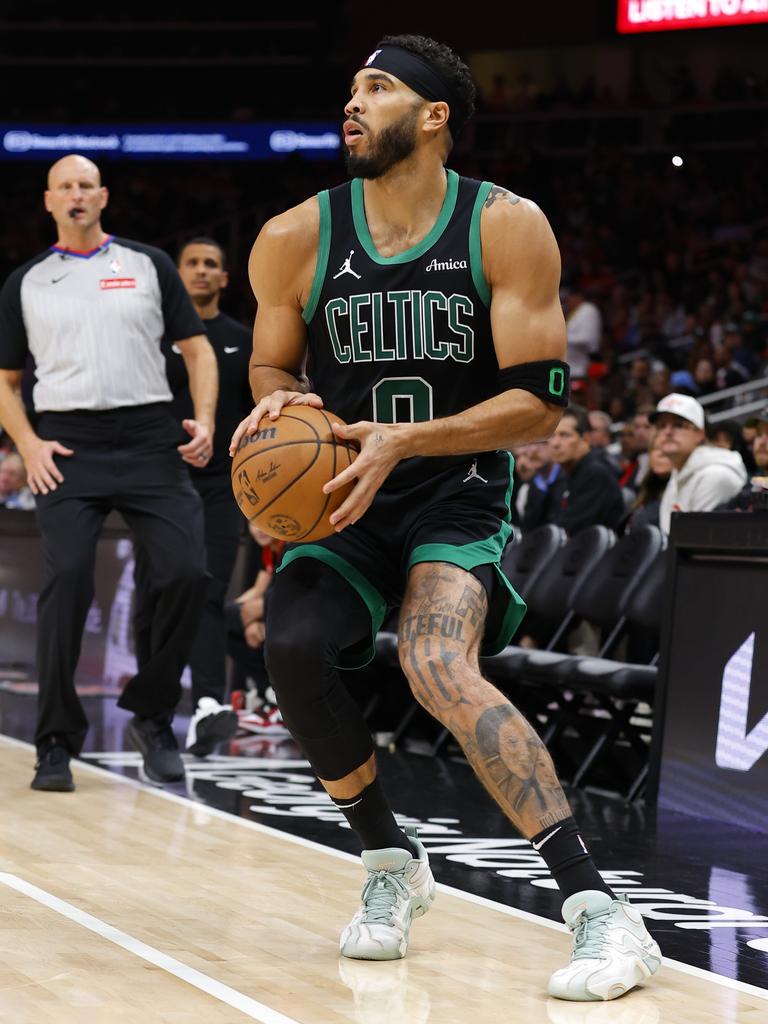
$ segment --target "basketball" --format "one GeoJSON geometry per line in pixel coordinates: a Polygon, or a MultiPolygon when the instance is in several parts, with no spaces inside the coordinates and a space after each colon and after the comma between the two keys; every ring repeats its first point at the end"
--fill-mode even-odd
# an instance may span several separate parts
{"type": "Polygon", "coordinates": [[[257,434],[243,437],[233,458],[231,474],[234,496],[242,513],[261,530],[278,539],[302,543],[322,539],[334,533],[329,517],[344,502],[355,482],[330,494],[323,493],[323,486],[351,463],[356,455],[356,448],[334,435],[331,424],[342,420],[326,410],[304,405],[285,406],[277,419],[262,418],[257,434]]]}

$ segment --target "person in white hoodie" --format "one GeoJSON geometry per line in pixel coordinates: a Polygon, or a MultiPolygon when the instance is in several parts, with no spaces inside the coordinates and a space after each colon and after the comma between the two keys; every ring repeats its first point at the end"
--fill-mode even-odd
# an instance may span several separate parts
{"type": "Polygon", "coordinates": [[[669,533],[672,513],[710,511],[730,500],[741,490],[747,479],[747,470],[739,453],[706,444],[704,409],[696,399],[688,395],[672,393],[662,399],[650,417],[660,439],[659,445],[661,452],[672,462],[673,470],[661,501],[659,521],[663,533],[669,533]]]}

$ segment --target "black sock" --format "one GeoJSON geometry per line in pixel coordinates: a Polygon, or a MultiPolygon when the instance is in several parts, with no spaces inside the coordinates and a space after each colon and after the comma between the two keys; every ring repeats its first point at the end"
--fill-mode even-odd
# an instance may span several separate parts
{"type": "Polygon", "coordinates": [[[545,861],[564,898],[584,890],[598,890],[608,893],[615,900],[615,895],[601,877],[581,836],[576,822],[571,816],[533,836],[530,840],[534,848],[545,861]]]}
{"type": "Polygon", "coordinates": [[[361,841],[364,850],[390,848],[394,847],[406,849],[413,855],[413,848],[404,833],[396,822],[377,777],[362,792],[351,798],[332,798],[337,806],[343,813],[350,825],[361,841]]]}

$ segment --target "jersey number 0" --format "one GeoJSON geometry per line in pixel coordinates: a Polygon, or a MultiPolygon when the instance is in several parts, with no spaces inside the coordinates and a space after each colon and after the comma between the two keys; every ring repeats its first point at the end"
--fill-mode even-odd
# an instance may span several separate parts
{"type": "Polygon", "coordinates": [[[401,377],[399,378],[385,378],[378,382],[372,391],[373,407],[373,418],[375,422],[388,424],[427,421],[433,419],[433,390],[431,385],[421,377],[401,377]]]}

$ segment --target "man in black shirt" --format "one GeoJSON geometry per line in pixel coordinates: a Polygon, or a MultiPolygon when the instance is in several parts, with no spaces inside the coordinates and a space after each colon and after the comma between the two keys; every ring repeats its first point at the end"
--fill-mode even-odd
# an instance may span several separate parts
{"type": "MultiPolygon", "coordinates": [[[[227,445],[237,425],[250,411],[253,405],[248,378],[248,367],[252,346],[251,331],[219,310],[220,297],[228,282],[225,253],[214,239],[198,237],[185,244],[178,256],[178,273],[202,320],[218,362],[219,386],[212,457],[205,467],[190,466],[190,477],[204,505],[206,563],[209,576],[207,598],[190,656],[193,713],[186,740],[187,751],[201,757],[211,753],[217,744],[231,738],[237,729],[237,717],[231,705],[223,705],[226,687],[225,666],[227,639],[224,603],[235,563],[243,519],[233,497],[230,480],[231,461],[227,445]]],[[[180,421],[191,416],[192,401],[185,364],[178,347],[167,337],[161,342],[168,380],[172,391],[174,416],[180,421]]],[[[137,585],[135,623],[137,657],[142,661],[151,631],[154,608],[148,586],[146,561],[139,551],[136,564],[137,585]]]]}
{"type": "Polygon", "coordinates": [[[591,450],[586,436],[591,428],[586,410],[569,405],[549,442],[553,461],[560,464],[565,472],[556,482],[560,495],[559,503],[555,503],[554,522],[563,527],[570,537],[590,525],[601,524],[613,529],[618,528],[625,513],[622,493],[614,472],[598,450],[591,450]]]}

